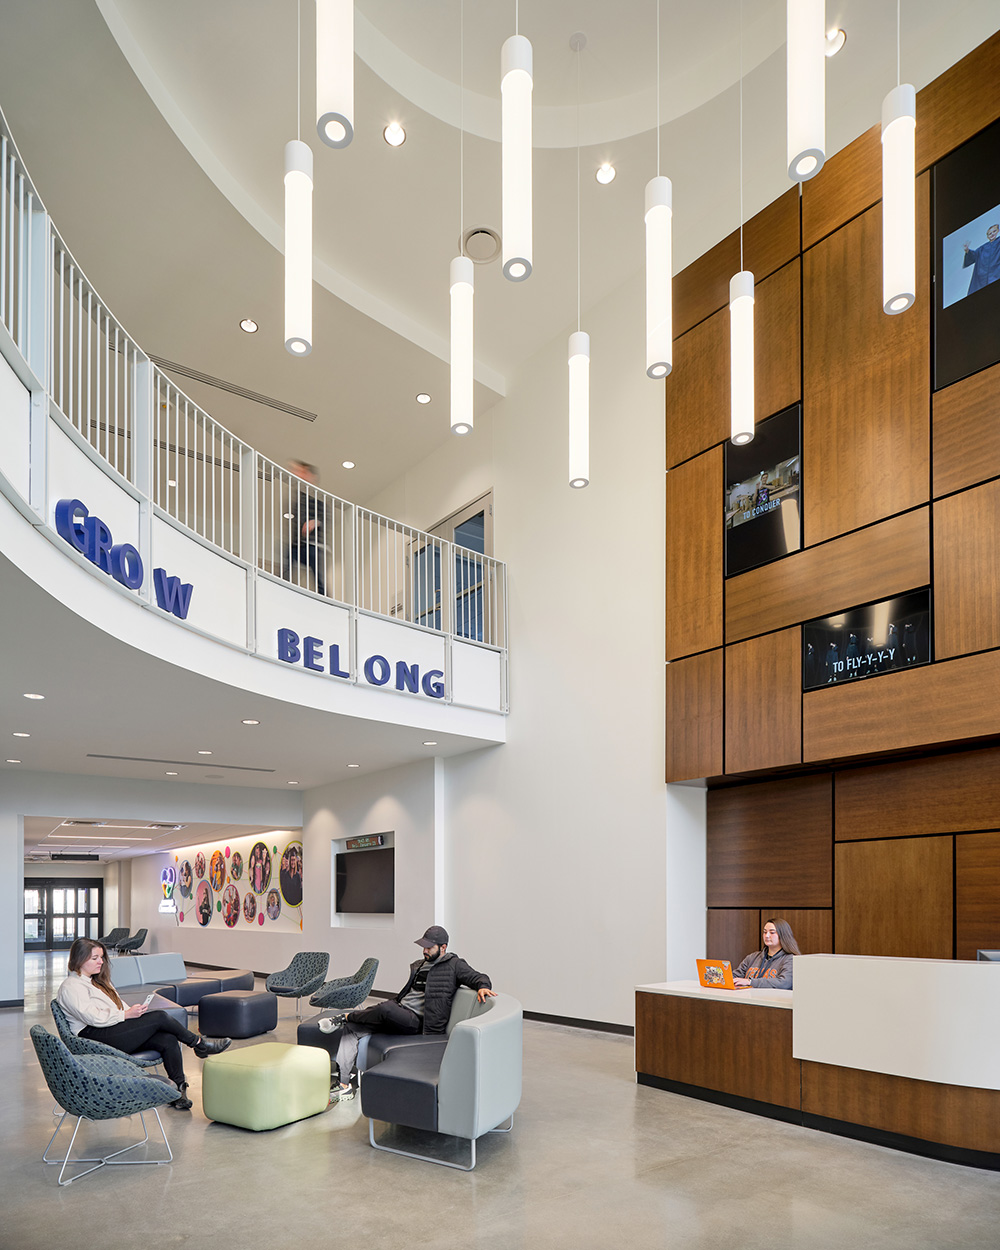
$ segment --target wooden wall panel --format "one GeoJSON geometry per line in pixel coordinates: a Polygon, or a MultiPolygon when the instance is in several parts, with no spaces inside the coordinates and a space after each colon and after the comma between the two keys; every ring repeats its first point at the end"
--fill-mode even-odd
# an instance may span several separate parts
{"type": "Polygon", "coordinates": [[[731,1000],[710,1000],[638,991],[636,995],[636,1070],[650,1075],[788,1107],[800,1106],[800,1062],[792,1057],[792,1011],[731,1000]]]}
{"type": "Polygon", "coordinates": [[[832,780],[827,774],[709,790],[707,797],[707,903],[709,907],[827,908],[832,906],[832,780]]]}
{"type": "Polygon", "coordinates": [[[975,959],[977,949],[1000,949],[1000,832],[984,832],[956,836],[956,958],[961,959],[975,959]]]}
{"type": "Polygon", "coordinates": [[[977,1151],[1000,1153],[1000,1091],[941,1084],[805,1061],[801,1065],[802,1112],[807,1114],[859,1124],[905,1136],[977,1151]]]}
{"type": "MultiPolygon", "coordinates": [[[[735,231],[673,277],[673,325],[675,337],[682,335],[695,325],[718,310],[728,306],[730,278],[740,269],[739,231],[735,231]]],[[[799,203],[799,187],[792,187],[744,225],[744,251],[745,265],[759,281],[783,266],[800,252],[799,203]]]]}
{"type": "Polygon", "coordinates": [[[1000,748],[991,748],[837,771],[835,785],[835,836],[838,841],[907,836],[1000,828],[1000,748]]]}
{"type": "Polygon", "coordinates": [[[837,953],[901,957],[951,959],[953,955],[953,835],[841,843],[835,847],[836,881],[835,927],[837,953]]]}
{"type": "Polygon", "coordinates": [[[996,89],[1000,76],[1000,32],[997,32],[917,94],[916,169],[921,171],[940,159],[1000,116],[1000,94],[996,89]]]}
{"type": "Polygon", "coordinates": [[[718,649],[669,663],[666,667],[666,782],[672,782],[718,776],[723,773],[723,652],[718,649]]]}
{"type": "Polygon", "coordinates": [[[694,653],[719,647],[722,643],[723,534],[721,520],[723,481],[722,448],[716,448],[668,472],[666,482],[666,658],[672,660],[694,653]]]}
{"type": "Polygon", "coordinates": [[[764,907],[760,913],[760,932],[767,920],[772,918],[785,919],[791,926],[802,954],[833,953],[833,912],[829,909],[808,909],[770,908],[764,907]]]}
{"type": "MultiPolygon", "coordinates": [[[[666,441],[668,466],[674,465],[728,439],[730,431],[730,391],[729,312],[727,308],[710,317],[675,342],[674,368],[666,383],[666,441]]],[[[755,286],[755,417],[759,421],[795,403],[800,397],[800,262],[798,258],[755,286]]]]}
{"type": "Polygon", "coordinates": [[[917,179],[917,302],[904,316],[886,316],[881,305],[882,207],[872,208],[807,252],[804,264],[804,346],[803,481],[805,541],[808,546],[921,504],[929,498],[930,365],[929,174],[917,179]]]}
{"type": "Polygon", "coordinates": [[[725,767],[726,773],[740,773],[759,769],[783,767],[801,762],[801,631],[797,627],[736,644],[726,649],[725,682],[725,767]]]}
{"type": "Polygon", "coordinates": [[[934,608],[935,658],[940,659],[1000,646],[1000,544],[996,541],[1000,530],[1000,480],[934,502],[934,608]]]}
{"type": "Polygon", "coordinates": [[[726,638],[728,642],[833,613],[930,583],[929,509],[921,508],[790,556],[729,579],[726,583],[726,638]]]}
{"type": "Polygon", "coordinates": [[[993,651],[878,677],[872,680],[808,692],[803,697],[803,759],[808,762],[850,758],[942,743],[959,742],[1000,734],[1000,652],[993,651]]]}
{"type": "Polygon", "coordinates": [[[1000,475],[1000,363],[950,386],[934,395],[932,427],[934,495],[943,495],[1000,475]]]}
{"type": "Polygon", "coordinates": [[[709,908],[707,912],[707,934],[706,957],[716,959],[728,959],[735,969],[745,956],[760,948],[761,941],[758,909],[729,909],[709,908]]]}
{"type": "Polygon", "coordinates": [[[881,199],[881,127],[878,123],[842,149],[828,158],[819,174],[802,185],[802,227],[803,249],[806,250],[881,199]]]}

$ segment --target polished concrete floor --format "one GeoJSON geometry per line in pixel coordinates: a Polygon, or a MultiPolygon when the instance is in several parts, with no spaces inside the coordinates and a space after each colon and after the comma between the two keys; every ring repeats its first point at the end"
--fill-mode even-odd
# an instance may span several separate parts
{"type": "MultiPolygon", "coordinates": [[[[135,1247],[209,1247],[269,1250],[321,1245],[508,1250],[578,1248],[831,1248],[999,1247],[1000,1243],[1000,1174],[934,1162],[756,1117],[635,1085],[631,1039],[526,1022],[523,1101],[512,1133],[481,1139],[477,1170],[466,1174],[372,1151],[356,1099],[303,1122],[260,1135],[207,1122],[200,1110],[200,1062],[185,1052],[196,1110],[161,1112],[175,1156],[171,1166],[106,1168],[64,1189],[39,1158],[54,1124],[52,1106],[27,1033],[34,1022],[52,1028],[47,1005],[64,973],[65,955],[26,958],[26,1010],[0,1010],[0,1246],[5,1250],[131,1250],[135,1247]]],[[[276,1040],[295,1040],[291,1003],[282,1003],[276,1040]]],[[[107,1142],[128,1124],[84,1127],[107,1142]]]]}

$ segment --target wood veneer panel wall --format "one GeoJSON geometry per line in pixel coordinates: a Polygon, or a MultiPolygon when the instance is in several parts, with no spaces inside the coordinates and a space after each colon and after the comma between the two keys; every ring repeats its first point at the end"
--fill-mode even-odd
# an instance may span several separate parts
{"type": "Polygon", "coordinates": [[[943,495],[1000,475],[1000,363],[950,386],[934,395],[932,430],[934,495],[943,495]]]}
{"type": "Polygon", "coordinates": [[[707,797],[707,902],[709,907],[831,908],[832,904],[832,778],[827,774],[709,790],[707,797]]]}
{"type": "Polygon", "coordinates": [[[917,302],[904,316],[889,317],[881,311],[882,223],[881,206],[869,210],[806,253],[804,264],[804,343],[803,484],[805,541],[808,546],[918,505],[929,498],[930,320],[929,242],[929,174],[917,179],[917,302]]]}
{"type": "Polygon", "coordinates": [[[803,760],[809,762],[877,754],[937,743],[957,742],[1000,734],[1000,652],[994,651],[880,676],[873,680],[807,692],[803,697],[803,760]]]}
{"type": "MultiPolygon", "coordinates": [[[[763,925],[769,918],[784,919],[790,924],[802,954],[833,953],[833,910],[774,908],[763,907],[760,913],[760,927],[758,934],[762,933],[763,925]]],[[[758,938],[758,948],[762,939],[758,938]]]]}
{"type": "MultiPolygon", "coordinates": [[[[689,329],[718,310],[728,306],[730,278],[740,270],[739,231],[735,231],[675,276],[673,284],[673,316],[675,337],[685,334],[689,329]]],[[[800,252],[799,187],[793,187],[744,224],[744,263],[754,274],[758,281],[777,270],[800,252]]]]}
{"type": "MultiPolygon", "coordinates": [[[[666,441],[668,466],[675,465],[711,446],[724,442],[730,434],[730,389],[729,312],[727,307],[706,319],[674,342],[674,367],[666,385],[666,441]]],[[[795,403],[800,398],[800,305],[801,263],[797,258],[755,286],[755,418],[759,421],[795,403]]]]}
{"type": "Polygon", "coordinates": [[[1000,828],[1000,748],[993,748],[837,771],[835,789],[835,828],[837,841],[906,836],[1000,828]]]}
{"type": "Polygon", "coordinates": [[[881,126],[876,124],[839,152],[829,157],[818,175],[802,185],[802,225],[803,249],[807,249],[881,199],[881,126]]]}
{"type": "Polygon", "coordinates": [[[801,632],[797,627],[739,643],[726,649],[725,697],[725,767],[728,774],[797,764],[801,761],[801,632]]]}
{"type": "Polygon", "coordinates": [[[723,652],[718,649],[669,663],[666,667],[666,782],[673,782],[721,775],[723,770],[723,652]]]}
{"type": "Polygon", "coordinates": [[[929,509],[921,508],[742,574],[726,581],[726,638],[728,642],[833,613],[858,604],[889,597],[928,584],[930,577],[929,509]]]}
{"type": "Polygon", "coordinates": [[[1000,529],[1000,480],[937,501],[934,505],[934,608],[935,658],[940,659],[1000,646],[1000,549],[996,540],[1000,529]]]}
{"type": "Polygon", "coordinates": [[[985,833],[969,833],[956,837],[956,906],[957,926],[956,959],[975,959],[977,949],[1000,949],[1000,832],[985,833]]]}
{"type": "Polygon", "coordinates": [[[759,909],[729,909],[709,908],[707,914],[707,936],[706,957],[729,960],[735,969],[746,955],[760,948],[759,909]]]}
{"type": "Polygon", "coordinates": [[[837,953],[922,958],[949,959],[953,954],[953,835],[840,843],[835,848],[836,893],[835,916],[837,953]]]}
{"type": "Polygon", "coordinates": [[[1000,95],[996,89],[1000,76],[1000,32],[992,36],[917,94],[916,169],[920,171],[937,161],[1000,116],[1000,95]]]}
{"type": "Polygon", "coordinates": [[[670,471],[666,480],[666,658],[672,660],[694,653],[719,647],[722,643],[723,570],[721,507],[723,484],[722,450],[719,446],[670,471]]]}
{"type": "Polygon", "coordinates": [[[920,1081],[873,1072],[803,1061],[801,1067],[802,1113],[868,1126],[904,1136],[975,1150],[995,1153],[1000,1151],[1000,1092],[920,1081]]]}

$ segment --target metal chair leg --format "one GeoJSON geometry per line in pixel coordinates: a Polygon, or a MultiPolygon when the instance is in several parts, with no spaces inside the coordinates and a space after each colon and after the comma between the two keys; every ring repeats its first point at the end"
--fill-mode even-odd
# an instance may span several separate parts
{"type": "Polygon", "coordinates": [[[369,1118],[369,1138],[371,1146],[375,1149],[426,1162],[466,1172],[474,1169],[476,1164],[476,1139],[469,1139],[471,1151],[470,1162],[467,1166],[434,1158],[430,1156],[385,1146],[377,1142],[374,1135],[374,1125],[375,1121],[369,1118]]]}
{"type": "Polygon", "coordinates": [[[139,1112],[144,1134],[143,1138],[106,1156],[80,1156],[71,1160],[70,1157],[77,1134],[84,1117],[76,1117],[77,1121],[65,1156],[61,1158],[49,1159],[48,1153],[66,1118],[69,1113],[64,1112],[43,1153],[42,1160],[48,1165],[62,1164],[57,1182],[61,1186],[67,1186],[107,1165],[114,1166],[136,1165],[158,1165],[172,1162],[173,1156],[157,1108],[153,1109],[168,1156],[163,1159],[127,1160],[116,1157],[148,1142],[149,1138],[143,1112],[139,1112]],[[74,1165],[85,1163],[92,1163],[96,1165],[66,1180],[62,1179],[70,1162],[74,1165]]]}

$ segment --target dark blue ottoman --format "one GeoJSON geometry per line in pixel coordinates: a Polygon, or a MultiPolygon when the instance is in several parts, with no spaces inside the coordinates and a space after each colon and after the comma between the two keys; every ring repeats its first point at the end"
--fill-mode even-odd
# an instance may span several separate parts
{"type": "Polygon", "coordinates": [[[265,991],[229,990],[203,996],[198,1003],[199,1032],[208,1037],[249,1038],[276,1029],[278,1015],[276,997],[265,991]]]}

